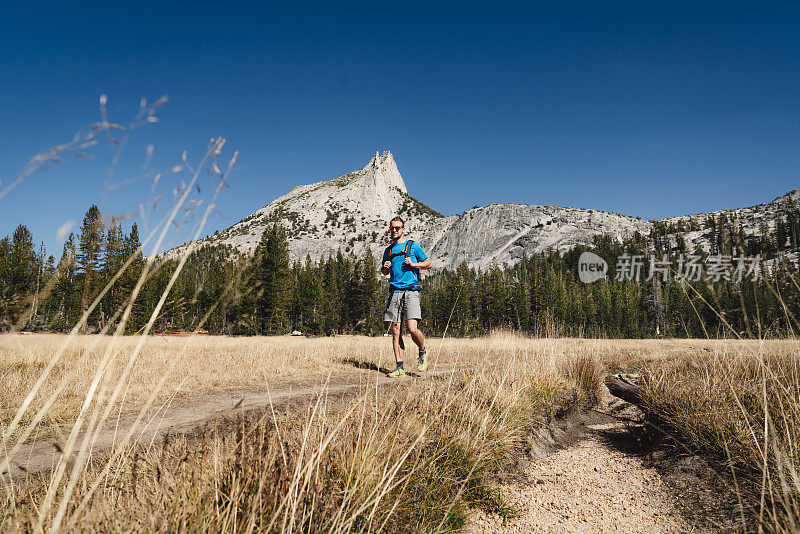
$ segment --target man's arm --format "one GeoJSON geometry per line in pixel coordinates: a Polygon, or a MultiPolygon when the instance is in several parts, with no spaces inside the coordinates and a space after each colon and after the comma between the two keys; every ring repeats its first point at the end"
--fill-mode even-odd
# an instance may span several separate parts
{"type": "Polygon", "coordinates": [[[429,269],[433,266],[432,265],[430,258],[427,258],[421,262],[415,263],[410,263],[410,266],[414,268],[424,270],[429,269]]]}
{"type": "Polygon", "coordinates": [[[405,263],[411,267],[417,269],[425,270],[426,269],[430,269],[432,265],[430,258],[427,256],[418,243],[414,242],[412,248],[414,253],[415,259],[424,258],[422,261],[415,263],[411,261],[410,257],[407,257],[405,263]]]}

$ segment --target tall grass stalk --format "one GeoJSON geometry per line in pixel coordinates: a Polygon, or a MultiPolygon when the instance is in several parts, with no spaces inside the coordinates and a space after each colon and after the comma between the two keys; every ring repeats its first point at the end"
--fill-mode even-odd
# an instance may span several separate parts
{"type": "MultiPolygon", "coordinates": [[[[210,160],[213,171],[219,176],[219,184],[201,219],[197,225],[193,241],[198,238],[236,160],[236,153],[231,159],[225,172],[219,170],[217,159],[224,144],[224,139],[214,138],[193,173],[192,178],[165,218],[153,229],[140,247],[132,254],[84,312],[79,320],[54,353],[27,394],[9,423],[2,426],[3,471],[10,471],[11,464],[22,445],[38,427],[63,390],[68,387],[68,375],[62,378],[19,435],[17,429],[51,373],[106,293],[129,267],[144,246],[158,233],[158,237],[133,290],[122,307],[114,313],[120,317],[113,335],[97,365],[62,450],[62,454],[51,475],[44,496],[37,505],[38,519],[35,530],[42,530],[47,522],[51,531],[60,530],[75,488],[84,471],[94,445],[103,427],[126,390],[129,376],[148,338],[149,333],[165,301],[191,250],[188,246],[182,253],[176,269],[171,275],[166,288],[132,350],[128,355],[121,374],[115,372],[121,353],[122,345],[119,341],[125,330],[134,303],[156,260],[156,255],[199,176],[210,160]],[[75,459],[66,482],[61,486],[74,451],[75,459]],[[58,494],[60,498],[54,517],[49,517],[58,494]]],[[[143,99],[137,118],[126,128],[116,127],[125,131],[123,141],[119,143],[107,173],[103,193],[107,191],[112,176],[131,131],[141,124],[154,121],[154,109],[163,103],[165,98],[148,107],[143,99]]],[[[105,114],[105,98],[100,100],[104,120],[73,140],[81,147],[89,146],[87,141],[98,133],[117,126],[108,124],[105,114]]],[[[151,394],[136,422],[117,448],[122,451],[169,376],[168,372],[162,376],[157,388],[151,394]]],[[[16,492],[14,481],[2,477],[4,486],[14,505],[16,492]]],[[[58,146],[56,152],[73,149],[72,145],[58,146]]],[[[1,197],[30,172],[3,190],[1,197]]],[[[184,164],[191,169],[184,153],[184,164]]],[[[43,159],[34,157],[33,164],[43,159]]]]}

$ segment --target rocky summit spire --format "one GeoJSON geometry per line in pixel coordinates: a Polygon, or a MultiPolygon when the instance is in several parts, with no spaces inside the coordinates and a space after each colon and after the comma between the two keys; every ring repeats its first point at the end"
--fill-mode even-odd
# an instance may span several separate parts
{"type": "Polygon", "coordinates": [[[364,172],[364,184],[371,193],[380,195],[386,191],[396,187],[403,193],[407,193],[406,187],[390,151],[384,151],[381,155],[377,150],[375,155],[370,161],[361,171],[364,172]]]}

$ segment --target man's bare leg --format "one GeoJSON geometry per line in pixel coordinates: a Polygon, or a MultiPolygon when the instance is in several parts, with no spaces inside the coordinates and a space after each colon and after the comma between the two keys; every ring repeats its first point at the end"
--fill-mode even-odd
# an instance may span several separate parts
{"type": "Polygon", "coordinates": [[[419,320],[415,319],[408,319],[407,324],[408,330],[414,342],[418,347],[420,351],[424,350],[425,346],[425,339],[423,334],[418,327],[419,320]]]}
{"type": "Polygon", "coordinates": [[[403,363],[404,359],[404,342],[402,336],[402,323],[398,322],[393,322],[392,324],[393,346],[394,354],[397,364],[403,363]]]}

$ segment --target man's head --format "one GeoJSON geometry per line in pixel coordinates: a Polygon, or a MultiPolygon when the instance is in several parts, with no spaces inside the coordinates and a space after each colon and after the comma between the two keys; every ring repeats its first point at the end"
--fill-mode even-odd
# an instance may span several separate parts
{"type": "Polygon", "coordinates": [[[404,223],[403,219],[397,216],[390,220],[389,227],[389,235],[393,241],[398,241],[403,236],[404,230],[404,223]]]}

